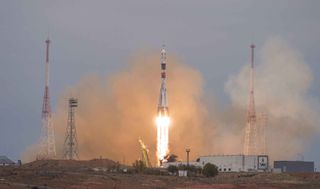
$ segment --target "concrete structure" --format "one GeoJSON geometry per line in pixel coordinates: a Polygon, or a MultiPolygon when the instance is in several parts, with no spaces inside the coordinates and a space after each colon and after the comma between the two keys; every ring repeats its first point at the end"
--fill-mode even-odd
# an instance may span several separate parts
{"type": "Polygon", "coordinates": [[[187,171],[185,170],[178,170],[178,176],[183,177],[187,177],[187,171]]]}
{"type": "MultiPolygon", "coordinates": [[[[193,161],[189,162],[189,166],[203,167],[208,163],[215,164],[218,168],[219,172],[260,172],[267,171],[269,167],[269,159],[267,155],[211,155],[207,156],[200,156],[197,161],[193,161]]],[[[167,162],[163,164],[164,169],[172,165],[176,166],[178,167],[182,165],[187,165],[187,162],[183,162],[179,161],[180,162],[167,162]]]]}
{"type": "Polygon", "coordinates": [[[249,172],[264,171],[268,170],[269,166],[269,159],[267,155],[212,155],[208,156],[200,156],[199,159],[199,164],[202,168],[206,163],[210,163],[216,165],[218,168],[219,172],[249,172]]]}
{"type": "Polygon", "coordinates": [[[307,173],[314,172],[314,162],[300,161],[274,161],[274,169],[279,169],[282,171],[280,172],[297,173],[307,173]]]}
{"type": "Polygon", "coordinates": [[[0,166],[1,166],[16,165],[14,164],[16,163],[11,160],[6,156],[0,156],[0,166]]]}
{"type": "MultiPolygon", "coordinates": [[[[178,167],[183,165],[186,166],[187,166],[188,162],[176,161],[178,162],[164,162],[163,164],[163,168],[167,168],[171,165],[176,166],[178,167]]],[[[189,166],[191,166],[202,167],[199,162],[193,161],[190,162],[189,160],[189,166]]]]}

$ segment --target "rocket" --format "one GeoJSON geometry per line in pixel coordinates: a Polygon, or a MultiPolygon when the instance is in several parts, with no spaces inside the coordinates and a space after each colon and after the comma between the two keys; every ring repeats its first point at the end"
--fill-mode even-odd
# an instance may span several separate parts
{"type": "Polygon", "coordinates": [[[169,152],[169,129],[170,121],[168,105],[167,93],[166,82],[166,53],[165,48],[163,45],[161,52],[160,67],[161,65],[161,83],[160,92],[157,115],[156,123],[157,125],[157,152],[158,166],[162,166],[162,163],[167,161],[166,158],[169,152]]]}
{"type": "Polygon", "coordinates": [[[158,116],[168,116],[169,112],[168,105],[167,93],[166,82],[166,65],[167,67],[166,60],[166,52],[164,44],[161,51],[161,57],[160,61],[161,67],[161,83],[159,100],[158,107],[158,116]]]}

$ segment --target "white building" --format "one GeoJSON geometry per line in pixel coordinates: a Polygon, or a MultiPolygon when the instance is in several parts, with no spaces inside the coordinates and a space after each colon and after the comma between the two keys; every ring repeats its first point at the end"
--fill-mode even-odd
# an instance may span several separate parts
{"type": "MultiPolygon", "coordinates": [[[[268,170],[269,166],[269,159],[267,155],[210,155],[206,156],[201,156],[196,160],[198,161],[190,161],[189,163],[190,167],[192,165],[198,167],[203,167],[208,163],[215,164],[218,168],[219,172],[249,172],[264,171],[268,170]]],[[[171,165],[177,166],[186,165],[187,165],[187,162],[183,162],[179,161],[177,162],[168,162],[163,164],[163,167],[166,168],[171,165]]]]}
{"type": "Polygon", "coordinates": [[[218,168],[219,172],[240,172],[259,171],[263,171],[267,170],[269,166],[268,157],[267,155],[210,155],[208,156],[200,156],[199,159],[199,165],[203,167],[206,163],[210,163],[216,165],[218,168]]]}
{"type": "MultiPolygon", "coordinates": [[[[185,165],[186,167],[187,163],[188,162],[177,161],[175,162],[167,162],[163,163],[163,168],[167,168],[171,165],[179,167],[180,166],[185,165]]],[[[194,161],[190,161],[189,164],[190,166],[203,167],[201,166],[200,166],[199,162],[194,161]]]]}
{"type": "Polygon", "coordinates": [[[0,156],[0,166],[2,166],[15,165],[15,163],[7,157],[5,156],[0,156]]]}

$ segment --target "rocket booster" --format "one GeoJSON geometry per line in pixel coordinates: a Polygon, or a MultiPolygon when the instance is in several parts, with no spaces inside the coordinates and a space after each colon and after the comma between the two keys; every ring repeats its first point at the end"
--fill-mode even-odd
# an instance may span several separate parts
{"type": "Polygon", "coordinates": [[[168,109],[167,91],[166,86],[166,52],[164,46],[161,50],[161,57],[160,61],[161,73],[161,83],[159,101],[158,105],[158,109],[156,121],[157,127],[157,153],[158,165],[161,166],[163,162],[168,161],[164,158],[168,155],[169,151],[169,131],[170,119],[168,109]]]}
{"type": "Polygon", "coordinates": [[[167,97],[166,80],[166,55],[165,46],[163,45],[161,52],[161,57],[160,61],[161,67],[161,83],[160,94],[158,108],[158,115],[167,116],[168,116],[168,102],[167,97]]]}

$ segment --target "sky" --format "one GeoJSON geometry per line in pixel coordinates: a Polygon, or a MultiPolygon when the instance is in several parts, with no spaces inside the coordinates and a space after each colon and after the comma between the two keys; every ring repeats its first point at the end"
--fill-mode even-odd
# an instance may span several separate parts
{"type": "MultiPolygon", "coordinates": [[[[139,0],[135,1],[125,0],[121,1],[97,0],[90,1],[80,0],[65,1],[61,0],[52,1],[44,0],[15,1],[3,0],[0,4],[0,121],[0,153],[17,161],[26,147],[37,142],[40,136],[41,112],[44,84],[45,40],[49,36],[51,40],[51,54],[50,86],[51,104],[54,110],[59,97],[65,89],[75,84],[86,75],[95,74],[106,76],[116,72],[126,67],[128,59],[137,53],[147,50],[156,51],[165,43],[168,53],[174,54],[190,67],[200,71],[204,79],[204,89],[206,96],[212,96],[221,104],[230,104],[230,98],[225,91],[225,85],[231,75],[237,74],[240,69],[249,61],[249,45],[254,41],[258,53],[265,42],[272,37],[280,37],[289,43],[293,48],[298,50],[313,73],[313,80],[308,93],[318,100],[320,96],[319,82],[320,58],[320,30],[319,13],[320,1],[316,0],[270,0],[266,1],[246,0],[203,0],[199,1],[183,0],[165,0],[161,1],[139,0]]],[[[314,160],[320,163],[320,152],[316,149],[320,141],[320,135],[310,139],[310,146],[302,152],[305,160],[314,160]]]]}

